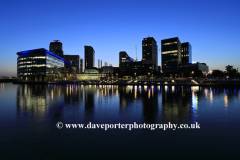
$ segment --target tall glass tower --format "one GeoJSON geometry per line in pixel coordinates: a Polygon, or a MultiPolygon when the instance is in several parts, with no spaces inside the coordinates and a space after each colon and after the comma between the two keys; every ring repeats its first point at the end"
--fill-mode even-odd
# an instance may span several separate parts
{"type": "Polygon", "coordinates": [[[95,60],[95,52],[92,46],[84,46],[85,50],[85,69],[93,69],[95,60]]]}
{"type": "Polygon", "coordinates": [[[146,68],[147,66],[148,68],[148,70],[153,70],[151,71],[156,70],[157,72],[158,68],[158,48],[156,40],[152,37],[147,37],[142,40],[142,61],[146,68]]]}

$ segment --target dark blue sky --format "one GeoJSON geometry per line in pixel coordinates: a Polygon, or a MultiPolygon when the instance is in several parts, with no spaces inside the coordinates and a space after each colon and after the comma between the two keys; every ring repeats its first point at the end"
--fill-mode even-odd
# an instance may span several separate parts
{"type": "MultiPolygon", "coordinates": [[[[59,39],[63,44],[64,54],[73,55],[79,55],[82,59],[84,56],[84,45],[92,45],[95,51],[95,66],[97,66],[97,60],[100,59],[104,62],[118,67],[119,51],[126,51],[130,57],[136,58],[136,53],[135,46],[137,45],[137,52],[138,60],[142,60],[142,39],[149,36],[155,38],[160,49],[161,47],[161,40],[178,36],[181,42],[190,42],[192,46],[193,61],[198,62],[205,62],[211,69],[224,69],[226,65],[232,65],[236,68],[240,68],[240,43],[239,39],[240,35],[240,0],[180,0],[163,1],[159,0],[135,0],[98,0],[94,1],[90,0],[86,1],[80,0],[43,0],[39,1],[35,0],[7,0],[5,1],[0,1],[0,19],[1,23],[0,28],[0,76],[16,76],[17,64],[17,57],[16,53],[19,51],[41,48],[49,49],[49,43],[54,40],[59,39]]],[[[159,51],[159,64],[161,64],[161,55],[159,51]]]]}

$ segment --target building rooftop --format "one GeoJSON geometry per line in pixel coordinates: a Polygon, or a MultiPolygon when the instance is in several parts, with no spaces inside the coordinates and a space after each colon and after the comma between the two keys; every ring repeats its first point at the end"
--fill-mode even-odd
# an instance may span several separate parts
{"type": "Polygon", "coordinates": [[[54,42],[50,42],[50,44],[62,44],[62,43],[58,41],[60,40],[54,40],[54,42]]]}
{"type": "Polygon", "coordinates": [[[57,55],[49,51],[44,48],[40,48],[38,49],[29,50],[17,52],[17,55],[22,56],[26,56],[31,55],[35,52],[38,51],[42,51],[49,55],[53,56],[65,62],[67,61],[57,55]]]}
{"type": "Polygon", "coordinates": [[[148,38],[143,38],[143,42],[145,39],[151,39],[155,41],[155,43],[157,43],[155,39],[153,38],[155,37],[146,37],[148,38]]]}

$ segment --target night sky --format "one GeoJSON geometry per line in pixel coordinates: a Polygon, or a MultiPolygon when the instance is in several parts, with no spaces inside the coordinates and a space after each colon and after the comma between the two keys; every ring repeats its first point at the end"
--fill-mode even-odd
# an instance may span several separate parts
{"type": "MultiPolygon", "coordinates": [[[[97,61],[100,59],[105,62],[114,66],[119,66],[119,51],[126,51],[132,58],[136,59],[136,51],[135,46],[137,46],[137,54],[138,60],[142,60],[142,39],[149,36],[154,37],[157,42],[159,50],[161,47],[161,40],[178,36],[181,42],[189,42],[192,46],[192,60],[196,62],[203,62],[207,64],[210,70],[215,69],[224,70],[226,65],[232,65],[236,68],[240,68],[240,39],[240,0],[180,0],[163,1],[161,0],[135,0],[98,0],[94,1],[90,0],[86,1],[80,0],[38,0],[0,0],[0,76],[16,76],[17,68],[17,52],[27,50],[41,48],[49,49],[49,43],[54,40],[60,40],[63,44],[63,50],[65,55],[79,55],[84,59],[84,45],[89,45],[93,47],[95,51],[95,66],[98,66],[97,61]]],[[[161,65],[161,52],[159,52],[158,64],[161,65]]]]}

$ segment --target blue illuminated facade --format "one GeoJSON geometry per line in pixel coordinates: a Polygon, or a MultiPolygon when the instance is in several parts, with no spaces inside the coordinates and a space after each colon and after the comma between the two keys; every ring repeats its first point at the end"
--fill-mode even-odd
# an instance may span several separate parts
{"type": "MultiPolygon", "coordinates": [[[[17,61],[17,75],[19,80],[22,81],[40,81],[59,80],[64,79],[65,75],[65,71],[64,64],[70,62],[66,62],[63,58],[56,55],[43,48],[39,48],[41,49],[38,49],[23,51],[17,53],[18,56],[17,61]]],[[[72,63],[68,64],[71,65],[71,64],[72,63]]]]}

